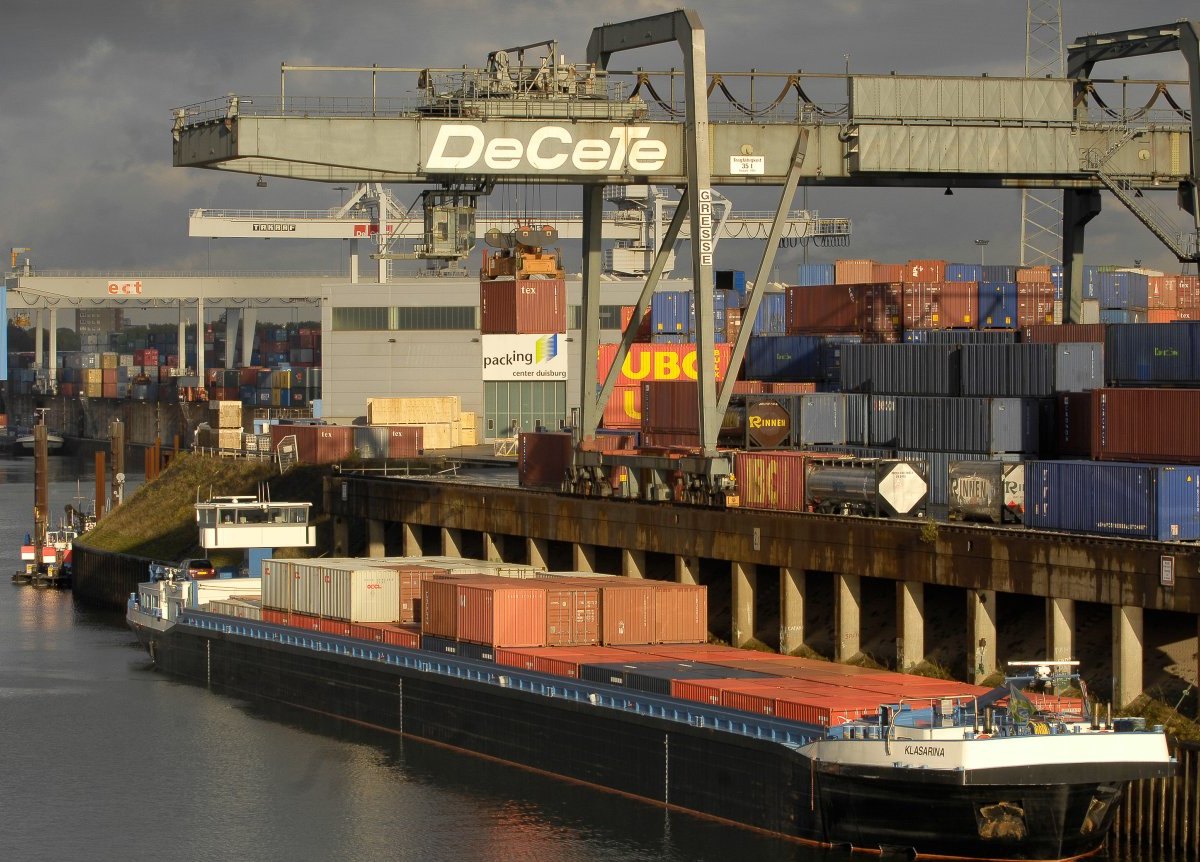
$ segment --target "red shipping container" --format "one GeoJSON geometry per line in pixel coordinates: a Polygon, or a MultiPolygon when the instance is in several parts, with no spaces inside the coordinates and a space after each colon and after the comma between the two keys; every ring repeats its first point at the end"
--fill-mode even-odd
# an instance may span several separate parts
{"type": "Polygon", "coordinates": [[[867,284],[875,282],[874,273],[876,262],[871,260],[863,259],[840,259],[835,261],[835,284],[843,285],[854,284],[867,284]]]}
{"type": "Polygon", "coordinates": [[[641,385],[631,386],[614,386],[611,393],[603,414],[603,424],[606,428],[641,429],[641,385]]]}
{"type": "Polygon", "coordinates": [[[700,448],[699,432],[684,432],[680,431],[668,432],[653,432],[643,431],[641,443],[643,448],[684,449],[695,450],[700,448]]]}
{"type": "Polygon", "coordinates": [[[518,474],[519,484],[524,487],[542,487],[557,491],[561,489],[572,462],[574,442],[572,433],[564,432],[524,432],[519,435],[518,456],[518,474]]]}
{"type": "Polygon", "coordinates": [[[903,286],[903,305],[902,320],[904,329],[941,329],[945,328],[941,305],[944,282],[920,282],[908,281],[903,286]]]}
{"type": "Polygon", "coordinates": [[[455,639],[457,635],[457,584],[456,580],[431,578],[421,581],[420,630],[422,634],[455,639]]]}
{"type": "Polygon", "coordinates": [[[1041,324],[1054,324],[1054,300],[1055,288],[1051,282],[1028,282],[1018,282],[1017,291],[1017,327],[1030,327],[1041,324]]]}
{"type": "Polygon", "coordinates": [[[348,458],[354,450],[352,426],[324,425],[271,425],[270,429],[272,444],[272,450],[276,450],[283,438],[295,435],[299,460],[304,463],[313,464],[323,464],[339,462],[348,458]]]}
{"type": "Polygon", "coordinates": [[[975,282],[955,282],[944,283],[941,298],[942,328],[961,329],[974,329],[978,327],[979,284],[975,282]]]}
{"type": "Polygon", "coordinates": [[[887,337],[894,336],[898,342],[902,330],[903,320],[903,285],[897,282],[865,285],[860,310],[860,327],[864,335],[875,334],[887,337]]]}
{"type": "Polygon", "coordinates": [[[290,614],[286,611],[268,608],[262,608],[262,618],[264,622],[279,625],[290,625],[290,614]]]}
{"type": "Polygon", "coordinates": [[[816,382],[808,381],[806,382],[776,382],[764,383],[761,391],[766,394],[808,394],[817,392],[816,382]]]}
{"type": "Polygon", "coordinates": [[[754,688],[739,689],[726,689],[722,691],[721,700],[721,705],[725,707],[755,714],[772,716],[776,714],[776,699],[781,690],[773,685],[763,685],[761,680],[754,688]]]}
{"type": "Polygon", "coordinates": [[[721,701],[722,691],[716,680],[707,680],[700,682],[681,680],[671,680],[671,696],[678,698],[711,705],[720,705],[721,701]]]}
{"type": "Polygon", "coordinates": [[[837,457],[826,453],[814,453],[792,450],[737,451],[734,456],[734,472],[739,498],[739,505],[744,508],[797,512],[805,512],[805,473],[807,461],[814,457],[837,457]]]}
{"type": "MultiPolygon", "coordinates": [[[[695,344],[655,344],[632,344],[615,381],[616,386],[636,386],[645,380],[696,380],[698,372],[695,344]]],[[[718,344],[714,346],[713,366],[717,380],[725,379],[733,346],[728,344],[718,344]]],[[[598,353],[598,382],[602,384],[616,356],[618,344],[601,344],[598,353]]]]}
{"type": "Polygon", "coordinates": [[[1036,324],[1024,328],[1021,337],[1022,341],[1032,343],[1102,343],[1105,339],[1105,324],[1065,324],[1036,324]]]}
{"type": "MultiPolygon", "coordinates": [[[[1174,309],[1178,307],[1178,298],[1179,276],[1149,276],[1148,281],[1147,309],[1174,309]]],[[[1151,320],[1150,322],[1167,322],[1151,320]]]]}
{"type": "Polygon", "coordinates": [[[457,640],[501,647],[546,646],[547,622],[547,588],[527,579],[490,578],[456,583],[457,640]]]}
{"type": "Polygon", "coordinates": [[[596,645],[599,641],[599,619],[600,613],[598,588],[577,584],[562,584],[551,582],[546,586],[546,644],[554,646],[596,645]]]}
{"type": "Polygon", "coordinates": [[[1055,398],[1056,414],[1055,432],[1056,436],[1055,452],[1059,457],[1072,458],[1090,458],[1093,434],[1093,400],[1091,391],[1076,393],[1061,393],[1055,398]]]}
{"type": "Polygon", "coordinates": [[[1200,306],[1200,276],[1194,275],[1184,275],[1179,277],[1177,284],[1177,304],[1180,309],[1194,309],[1200,306]]]}
{"type": "Polygon", "coordinates": [[[902,279],[905,284],[912,283],[939,283],[945,281],[945,273],[948,263],[944,260],[909,260],[905,266],[902,279]]]}
{"type": "Polygon", "coordinates": [[[420,426],[388,426],[388,458],[407,458],[418,457],[424,454],[423,439],[424,429],[420,426]]]}
{"type": "Polygon", "coordinates": [[[382,643],[383,641],[383,632],[382,625],[355,623],[349,624],[350,636],[357,639],[382,643]]]}
{"type": "Polygon", "coordinates": [[[480,331],[484,334],[534,334],[565,333],[567,305],[565,280],[557,278],[480,281],[480,331]]]}
{"type": "Polygon", "coordinates": [[[579,449],[583,451],[596,452],[628,452],[636,449],[637,435],[634,431],[626,433],[599,434],[594,437],[586,438],[580,442],[579,449]]]}
{"type": "Polygon", "coordinates": [[[699,585],[678,584],[670,582],[652,582],[654,586],[654,641],[661,643],[704,643],[708,637],[707,600],[707,588],[699,585]]]}
{"type": "Polygon", "coordinates": [[[735,380],[733,391],[733,395],[746,394],[760,394],[768,391],[765,383],[761,381],[735,380]]]}
{"type": "Polygon", "coordinates": [[[864,293],[860,285],[826,285],[822,286],[788,286],[787,291],[787,329],[789,334],[820,333],[857,333],[861,330],[860,309],[864,293]]]}
{"type": "Polygon", "coordinates": [[[1200,460],[1200,435],[1195,432],[1200,426],[1200,389],[1157,389],[1111,388],[1092,391],[1092,458],[1100,460],[1132,461],[1146,463],[1195,463],[1200,460]]]}
{"type": "Polygon", "coordinates": [[[641,410],[642,414],[641,428],[643,433],[673,434],[678,433],[697,434],[699,429],[698,383],[691,381],[647,381],[642,384],[641,410]]]}
{"type": "Polygon", "coordinates": [[[417,650],[420,646],[420,633],[418,628],[383,625],[381,627],[383,642],[387,644],[417,650]]]}
{"type": "Polygon", "coordinates": [[[599,588],[600,595],[601,643],[606,645],[645,644],[652,642],[654,633],[654,615],[655,603],[653,586],[645,583],[616,584],[605,582],[599,588]]]}

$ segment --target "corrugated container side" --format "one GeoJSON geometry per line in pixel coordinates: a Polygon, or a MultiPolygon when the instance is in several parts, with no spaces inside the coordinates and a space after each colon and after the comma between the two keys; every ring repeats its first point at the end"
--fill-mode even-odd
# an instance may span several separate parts
{"type": "Polygon", "coordinates": [[[457,635],[459,640],[499,647],[545,646],[547,631],[547,592],[545,587],[528,580],[502,580],[495,583],[458,583],[457,588],[457,635]]]}
{"type": "Polygon", "coordinates": [[[546,644],[552,646],[594,645],[599,642],[600,601],[598,588],[575,585],[566,585],[549,582],[546,595],[546,644]]]}
{"type": "Polygon", "coordinates": [[[1091,457],[1102,460],[1175,463],[1200,463],[1200,435],[1195,432],[1200,426],[1200,389],[1155,389],[1111,388],[1093,392],[1091,457]]]}
{"type": "Polygon", "coordinates": [[[518,478],[520,486],[549,488],[556,491],[561,489],[571,463],[574,443],[572,434],[561,432],[521,432],[518,441],[518,478]]]}
{"type": "Polygon", "coordinates": [[[1189,321],[1151,326],[1136,324],[1114,324],[1108,326],[1105,335],[1105,376],[1109,385],[1171,385],[1200,383],[1200,346],[1196,343],[1200,338],[1200,325],[1189,321]]]}
{"type": "Polygon", "coordinates": [[[486,334],[533,334],[566,332],[566,287],[563,278],[484,281],[480,282],[480,332],[486,334]]]}
{"type": "Polygon", "coordinates": [[[800,396],[800,441],[802,445],[815,444],[845,445],[846,441],[847,428],[845,395],[841,393],[815,393],[800,396]]]}
{"type": "Polygon", "coordinates": [[[924,397],[903,397],[896,400],[897,448],[908,450],[942,452],[965,452],[981,454],[1033,454],[1038,452],[1041,408],[1036,399],[962,397],[958,398],[924,397]]]}
{"type": "Polygon", "coordinates": [[[752,336],[748,343],[745,359],[745,373],[750,378],[767,381],[814,381],[823,379],[821,346],[824,342],[821,335],[779,335],[775,336],[752,336]]]}
{"type": "Polygon", "coordinates": [[[949,328],[974,329],[978,324],[979,298],[979,284],[977,279],[953,281],[948,280],[943,286],[941,297],[941,309],[942,313],[941,326],[949,328]]]}
{"type": "Polygon", "coordinates": [[[361,459],[380,459],[388,457],[389,435],[387,426],[355,426],[353,432],[355,450],[361,459]]]}
{"type": "Polygon", "coordinates": [[[1053,394],[1055,383],[1055,346],[1042,344],[1012,344],[1002,345],[980,344],[967,344],[962,346],[962,396],[996,396],[1001,397],[1048,396],[1053,394]]]}
{"type": "Polygon", "coordinates": [[[454,581],[430,578],[421,582],[421,602],[420,617],[422,634],[450,638],[455,638],[457,634],[457,586],[454,581]]]}
{"type": "Polygon", "coordinates": [[[292,561],[272,558],[262,560],[262,599],[264,607],[284,611],[294,610],[295,583],[292,570],[292,561]]]}
{"type": "Polygon", "coordinates": [[[652,642],[654,633],[654,592],[652,586],[644,584],[616,585],[606,582],[600,588],[601,643],[606,645],[643,644],[652,642]]]}
{"type": "Polygon", "coordinates": [[[1102,388],[1105,382],[1104,375],[1104,345],[1100,343],[1085,343],[1076,342],[1056,345],[1054,390],[1058,393],[1081,392],[1102,388]]]}
{"type": "Polygon", "coordinates": [[[904,283],[932,282],[944,282],[947,264],[946,260],[909,260],[905,266],[903,279],[904,283]]]}
{"type": "Polygon", "coordinates": [[[847,344],[841,348],[841,389],[845,392],[859,392],[902,395],[958,395],[960,391],[960,346],[936,344],[858,345],[847,344]]]}
{"type": "Polygon", "coordinates": [[[654,582],[654,630],[653,641],[663,643],[703,643],[708,639],[707,588],[700,585],[690,585],[665,582],[654,582]]]}
{"type": "Polygon", "coordinates": [[[1022,328],[1022,340],[1026,342],[1041,343],[1105,342],[1106,325],[1097,323],[1090,324],[1043,324],[1026,326],[1022,328]]]}
{"type": "Polygon", "coordinates": [[[792,450],[768,451],[737,451],[734,456],[734,470],[741,506],[746,508],[799,512],[805,511],[804,477],[806,460],[813,456],[809,453],[792,450]]]}
{"type": "Polygon", "coordinates": [[[632,386],[614,386],[604,410],[603,417],[604,427],[616,429],[641,429],[641,385],[632,386]]]}
{"type": "MultiPolygon", "coordinates": [[[[697,370],[696,344],[632,344],[614,384],[620,386],[639,386],[643,380],[697,380],[697,370]]],[[[612,366],[619,344],[603,344],[599,346],[598,363],[598,382],[602,382],[612,366]]],[[[717,379],[722,380],[727,374],[732,347],[727,344],[714,345],[713,365],[717,379]]]]}
{"type": "MultiPolygon", "coordinates": [[[[787,294],[782,292],[772,292],[763,294],[752,328],[752,336],[773,335],[783,335],[787,333],[787,294]]],[[[741,325],[745,325],[744,316],[741,325]]]]}
{"type": "Polygon", "coordinates": [[[874,283],[884,283],[901,284],[904,280],[905,263],[875,263],[873,267],[873,276],[871,280],[874,283]]]}
{"type": "Polygon", "coordinates": [[[978,320],[981,327],[1011,329],[1017,326],[1018,305],[1017,300],[1017,285],[1013,282],[985,282],[980,284],[978,296],[979,302],[978,320]]]}
{"type": "Polygon", "coordinates": [[[321,616],[353,623],[390,623],[399,621],[400,594],[398,573],[389,570],[372,568],[358,571],[346,571],[328,570],[322,574],[322,589],[321,616]]]}
{"type": "Polygon", "coordinates": [[[874,282],[874,273],[875,261],[864,259],[840,259],[835,261],[834,268],[835,273],[834,284],[869,284],[874,282]]]}
{"type": "Polygon", "coordinates": [[[798,269],[797,284],[801,286],[817,286],[835,284],[835,264],[811,263],[799,265],[798,269]]]}
{"type": "Polygon", "coordinates": [[[642,384],[642,421],[641,428],[643,435],[650,434],[699,433],[699,392],[698,383],[691,381],[647,381],[642,384]]]}
{"type": "Polygon", "coordinates": [[[787,321],[789,334],[820,333],[857,333],[861,331],[859,307],[863,293],[859,286],[847,285],[827,285],[823,286],[789,287],[787,295],[787,321]]]}
{"type": "Polygon", "coordinates": [[[945,277],[947,282],[983,282],[983,266],[978,264],[949,263],[946,268],[946,275],[945,277]]]}

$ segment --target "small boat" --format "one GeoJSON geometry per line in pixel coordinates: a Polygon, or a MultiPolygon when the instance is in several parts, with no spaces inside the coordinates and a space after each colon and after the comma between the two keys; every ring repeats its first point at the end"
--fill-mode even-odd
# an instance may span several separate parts
{"type": "MultiPolygon", "coordinates": [[[[17,433],[13,442],[14,452],[20,454],[32,454],[34,450],[34,435],[32,431],[17,433]]],[[[57,454],[62,451],[64,444],[64,437],[50,431],[47,435],[47,448],[48,454],[57,454]]]]}

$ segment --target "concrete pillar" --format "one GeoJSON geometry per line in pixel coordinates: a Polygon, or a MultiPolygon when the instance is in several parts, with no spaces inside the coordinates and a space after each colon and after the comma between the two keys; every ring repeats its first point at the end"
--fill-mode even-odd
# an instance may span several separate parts
{"type": "MultiPolygon", "coordinates": [[[[237,367],[236,358],[237,331],[241,316],[241,309],[227,308],[225,312],[225,351],[223,359],[224,368],[228,369],[237,367]]],[[[247,361],[244,365],[250,365],[247,361]]]]}
{"type": "Polygon", "coordinates": [[[386,555],[384,532],[384,522],[377,519],[367,519],[366,523],[367,531],[367,556],[372,557],[381,557],[386,555]]]}
{"type": "Polygon", "coordinates": [[[1061,661],[1074,659],[1075,602],[1069,599],[1050,597],[1047,601],[1047,655],[1051,661],[1061,661]]]}
{"type": "Polygon", "coordinates": [[[187,322],[184,315],[185,308],[183,300],[178,300],[177,346],[178,368],[181,374],[188,367],[186,349],[186,330],[187,322]]]}
{"type": "Polygon", "coordinates": [[[196,374],[200,377],[199,384],[202,388],[206,386],[205,375],[205,314],[203,296],[198,296],[197,301],[196,357],[196,374]]]}
{"type": "Polygon", "coordinates": [[[349,249],[349,269],[350,283],[355,284],[359,283],[359,241],[356,239],[351,239],[349,249]]]}
{"type": "Polygon", "coordinates": [[[634,578],[645,578],[645,552],[623,549],[621,553],[622,573],[623,576],[634,578]]]}
{"type": "Polygon", "coordinates": [[[57,370],[58,366],[57,355],[58,351],[57,342],[57,308],[50,308],[48,326],[48,345],[47,366],[49,373],[47,378],[50,392],[57,392],[57,370]]]}
{"type": "Polygon", "coordinates": [[[973,681],[978,683],[995,671],[997,663],[997,604],[995,590],[967,590],[968,618],[971,622],[971,662],[973,681]]]}
{"type": "Polygon", "coordinates": [[[34,367],[39,371],[45,367],[43,341],[43,331],[45,323],[45,309],[37,308],[33,312],[35,342],[34,359],[34,367]]]}
{"type": "Polygon", "coordinates": [[[498,548],[495,535],[488,532],[482,532],[484,559],[488,561],[502,561],[502,556],[498,548]]]}
{"type": "Polygon", "coordinates": [[[594,546],[577,543],[573,543],[572,548],[572,561],[573,570],[577,571],[590,573],[595,571],[594,563],[595,559],[595,551],[594,546]]]}
{"type": "Polygon", "coordinates": [[[897,596],[899,631],[897,647],[897,657],[901,671],[910,668],[922,662],[925,658],[924,645],[924,584],[913,581],[897,582],[897,596]]]}
{"type": "Polygon", "coordinates": [[[257,320],[257,309],[248,307],[242,310],[241,361],[243,366],[250,366],[257,320]]]}
{"type": "Polygon", "coordinates": [[[793,567],[781,567],[780,572],[780,652],[787,654],[793,653],[804,645],[804,628],[806,573],[804,569],[793,567]]]}
{"type": "Polygon", "coordinates": [[[333,556],[344,557],[349,555],[349,524],[346,518],[339,516],[334,516],[333,529],[334,533],[333,540],[333,556]]]}
{"type": "Polygon", "coordinates": [[[401,526],[402,555],[413,557],[423,555],[421,545],[419,528],[413,525],[404,522],[401,526]]]}
{"type": "Polygon", "coordinates": [[[733,620],[732,642],[734,646],[742,647],[753,639],[755,631],[755,602],[757,575],[757,567],[753,564],[746,564],[735,562],[731,564],[733,620]]]}
{"type": "Polygon", "coordinates": [[[699,557],[678,555],[674,559],[674,579],[677,583],[694,585],[699,584],[699,557]]]}
{"type": "Polygon", "coordinates": [[[1144,642],[1143,619],[1143,608],[1131,606],[1114,606],[1112,610],[1113,628],[1113,666],[1114,670],[1113,703],[1114,710],[1125,706],[1141,694],[1143,690],[1143,646],[1144,642]]]}
{"type": "Polygon", "coordinates": [[[461,535],[461,531],[458,529],[441,527],[442,551],[442,555],[450,557],[462,557],[461,546],[462,548],[461,535]]]}
{"type": "Polygon", "coordinates": [[[526,540],[528,552],[529,564],[536,569],[544,570],[548,570],[549,544],[547,539],[527,538],[526,540]]]}
{"type": "Polygon", "coordinates": [[[836,603],[836,622],[837,626],[835,634],[837,640],[835,660],[845,662],[859,654],[861,650],[861,588],[860,575],[835,574],[836,603]]]}

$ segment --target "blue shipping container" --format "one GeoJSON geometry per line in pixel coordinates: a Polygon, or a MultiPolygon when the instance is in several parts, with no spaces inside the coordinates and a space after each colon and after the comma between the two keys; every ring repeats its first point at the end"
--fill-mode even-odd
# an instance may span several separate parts
{"type": "Polygon", "coordinates": [[[981,268],[981,278],[978,280],[982,283],[1015,283],[1017,267],[1012,265],[983,265],[981,268]]]}
{"type": "Polygon", "coordinates": [[[824,342],[823,336],[813,335],[751,336],[744,360],[747,379],[755,380],[786,382],[791,381],[814,381],[822,379],[821,347],[824,342]]]}
{"type": "Polygon", "coordinates": [[[835,264],[811,264],[799,264],[797,286],[810,286],[831,285],[835,283],[835,264]]]}
{"type": "Polygon", "coordinates": [[[1026,524],[1035,528],[1146,538],[1164,541],[1189,541],[1200,539],[1200,466],[1151,465],[1081,461],[1029,461],[1025,471],[1026,524]]]}
{"type": "Polygon", "coordinates": [[[978,318],[982,328],[1004,328],[1011,329],[1017,326],[1018,305],[1017,286],[1015,282],[986,282],[980,284],[978,318]]]}
{"type": "Polygon", "coordinates": [[[978,264],[951,263],[946,266],[945,281],[972,282],[983,282],[983,266],[978,264]]]}
{"type": "Polygon", "coordinates": [[[773,335],[782,335],[787,333],[787,297],[785,293],[766,293],[762,297],[752,328],[752,336],[773,335]]]}
{"type": "Polygon", "coordinates": [[[1101,309],[1114,309],[1141,310],[1147,308],[1148,298],[1148,278],[1145,274],[1124,271],[1100,272],[1099,277],[1099,297],[1101,309]]]}
{"type": "Polygon", "coordinates": [[[1122,323],[1108,326],[1105,331],[1105,378],[1109,385],[1119,386],[1126,385],[1196,384],[1200,378],[1200,324],[1186,321],[1152,325],[1122,323]]]}

